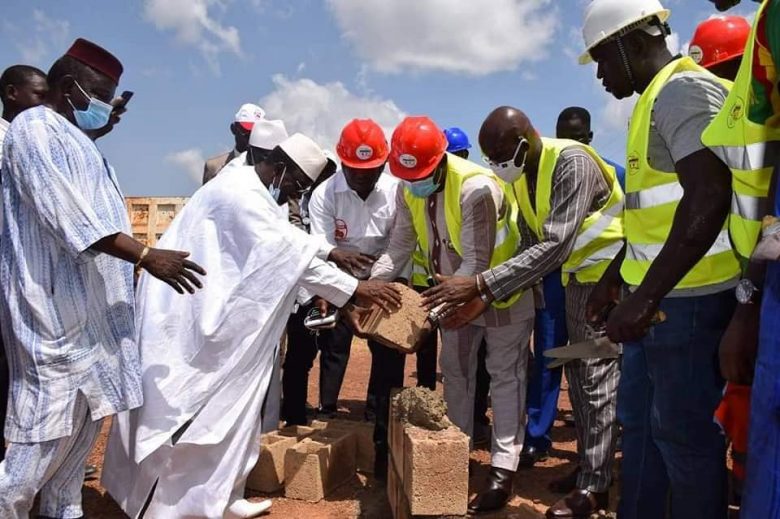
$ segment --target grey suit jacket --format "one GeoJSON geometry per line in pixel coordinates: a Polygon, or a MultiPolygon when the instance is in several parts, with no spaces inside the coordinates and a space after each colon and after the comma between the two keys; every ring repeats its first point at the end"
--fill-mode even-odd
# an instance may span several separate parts
{"type": "Polygon", "coordinates": [[[202,183],[204,184],[215,177],[218,172],[228,163],[237,156],[235,150],[230,151],[217,156],[207,159],[204,166],[203,180],[202,183]]]}

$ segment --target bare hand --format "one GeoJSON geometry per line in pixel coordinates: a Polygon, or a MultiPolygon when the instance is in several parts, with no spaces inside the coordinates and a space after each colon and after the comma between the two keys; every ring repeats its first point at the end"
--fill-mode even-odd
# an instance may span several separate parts
{"type": "Polygon", "coordinates": [[[615,283],[603,277],[591,292],[586,305],[586,318],[588,322],[595,324],[600,324],[605,322],[609,313],[619,302],[622,283],[615,283]]]}
{"type": "Polygon", "coordinates": [[[151,248],[148,253],[140,263],[140,266],[154,276],[168,284],[182,295],[185,290],[191,294],[196,290],[192,287],[202,288],[202,283],[194,273],[205,276],[206,272],[201,266],[185,258],[190,256],[189,252],[151,248]]]}
{"type": "Polygon", "coordinates": [[[484,313],[488,309],[489,305],[483,301],[480,297],[476,297],[469,302],[459,307],[450,315],[445,318],[441,321],[441,326],[446,329],[459,329],[466,325],[484,313]]]}
{"type": "Polygon", "coordinates": [[[340,311],[342,315],[346,320],[347,324],[351,327],[355,335],[361,338],[366,338],[365,332],[362,326],[361,322],[371,310],[370,308],[366,308],[354,305],[348,305],[343,308],[340,311]]]}
{"type": "Polygon", "coordinates": [[[442,304],[447,303],[445,310],[450,306],[459,305],[467,303],[474,299],[479,297],[479,292],[477,286],[476,276],[453,276],[447,277],[436,274],[436,279],[440,283],[422,293],[422,305],[429,310],[442,304]]]}
{"type": "Polygon", "coordinates": [[[658,302],[646,298],[638,292],[635,292],[618,305],[609,315],[606,325],[606,332],[609,339],[616,343],[636,341],[644,337],[658,314],[658,302]]]}
{"type": "Polygon", "coordinates": [[[720,369],[724,378],[730,382],[746,385],[752,384],[759,340],[760,306],[755,304],[748,305],[738,305],[736,310],[721,340],[719,352],[720,369]]]}
{"type": "Polygon", "coordinates": [[[319,310],[321,315],[323,316],[327,315],[328,310],[329,306],[328,302],[324,299],[317,297],[314,301],[314,306],[319,310]]]}
{"type": "Polygon", "coordinates": [[[354,275],[364,271],[372,266],[376,260],[374,257],[357,252],[343,249],[335,248],[329,254],[328,259],[336,264],[341,269],[354,275]]]}
{"type": "Polygon", "coordinates": [[[375,303],[388,313],[401,306],[401,294],[398,288],[392,283],[375,280],[369,280],[365,281],[359,281],[355,294],[359,302],[364,303],[375,303]]]}

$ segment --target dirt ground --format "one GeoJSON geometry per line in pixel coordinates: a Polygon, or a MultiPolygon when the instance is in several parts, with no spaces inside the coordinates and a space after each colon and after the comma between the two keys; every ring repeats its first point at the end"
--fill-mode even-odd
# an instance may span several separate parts
{"type": "MultiPolygon", "coordinates": [[[[565,475],[574,468],[575,456],[575,429],[566,426],[560,421],[556,421],[552,436],[554,442],[549,459],[529,470],[518,470],[515,481],[515,496],[505,510],[499,513],[481,516],[490,519],[532,519],[544,517],[544,511],[560,497],[546,489],[550,481],[565,475]]],[[[340,487],[336,492],[317,504],[285,499],[280,493],[269,496],[253,494],[253,498],[270,497],[274,500],[270,514],[263,517],[291,519],[340,519],[355,518],[378,519],[391,517],[384,487],[369,477],[358,475],[353,481],[340,487]]],[[[339,418],[362,420],[370,363],[370,353],[364,341],[356,341],[353,346],[347,373],[340,397],[339,418]]],[[[100,485],[98,479],[86,483],[84,490],[85,516],[92,519],[124,518],[124,514],[100,485]]],[[[474,468],[469,487],[472,494],[482,488],[489,468],[489,450],[478,449],[472,452],[471,458],[474,468]]],[[[108,426],[106,425],[88,462],[101,467],[108,426]]],[[[310,376],[309,403],[315,406],[317,402],[318,362],[310,376]]],[[[416,385],[414,356],[407,359],[405,386],[416,385]]],[[[567,392],[562,390],[559,405],[560,410],[570,410],[567,392]]],[[[614,485],[611,493],[613,511],[617,493],[614,485]]],[[[442,391],[439,383],[436,391],[442,391]]]]}

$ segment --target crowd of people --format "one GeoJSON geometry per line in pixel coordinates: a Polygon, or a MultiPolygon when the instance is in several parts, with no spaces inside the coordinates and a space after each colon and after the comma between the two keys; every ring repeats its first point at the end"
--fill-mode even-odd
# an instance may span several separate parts
{"type": "MultiPolygon", "coordinates": [[[[201,186],[153,248],[133,239],[119,181],[95,142],[116,128],[129,97],[115,95],[124,68],[119,59],[95,43],[80,38],[45,72],[23,64],[10,67],[0,76],[2,217],[0,241],[0,415],[5,441],[0,441],[0,518],[28,518],[36,498],[41,518],[82,518],[81,491],[87,460],[105,418],[113,417],[101,478],[104,487],[130,517],[255,518],[272,504],[244,499],[244,483],[258,457],[262,432],[335,416],[354,336],[363,336],[362,320],[373,304],[393,312],[401,303],[398,282],[419,291],[425,308],[436,311],[416,353],[417,384],[435,390],[439,366],[449,419],[477,444],[490,444],[490,472],[468,508],[474,514],[500,510],[513,497],[515,473],[547,459],[563,373],[568,382],[578,453],[575,470],[549,485],[562,496],[545,514],[551,518],[583,518],[608,507],[616,449],[622,449],[618,516],[627,519],[726,518],[729,504],[739,505],[743,519],[780,517],[780,424],[776,383],[780,353],[780,203],[777,198],[780,37],[780,0],[763,0],[752,24],[736,15],[710,18],[698,26],[686,57],[669,53],[670,13],[658,0],[594,0],[584,9],[582,65],[592,62],[605,90],[619,100],[639,93],[629,126],[624,167],[593,150],[590,115],[584,107],[565,107],[557,118],[555,139],[542,136],[523,109],[504,105],[487,114],[478,133],[479,161],[461,128],[441,128],[427,116],[406,116],[388,137],[375,121],[357,118],[344,124],[334,155],[252,103],[241,105],[230,126],[235,149],[206,161],[201,186]],[[320,354],[318,406],[308,407],[309,371],[320,354]],[[544,354],[562,346],[568,352],[555,368],[544,354]],[[330,326],[312,331],[309,319],[332,316],[330,326]],[[732,478],[725,457],[730,442],[732,478]]],[[[374,422],[375,478],[384,481],[388,470],[388,420],[391,389],[403,386],[406,354],[369,339],[371,359],[364,419],[374,422]]],[[[711,0],[722,11],[740,0],[711,0]]]]}

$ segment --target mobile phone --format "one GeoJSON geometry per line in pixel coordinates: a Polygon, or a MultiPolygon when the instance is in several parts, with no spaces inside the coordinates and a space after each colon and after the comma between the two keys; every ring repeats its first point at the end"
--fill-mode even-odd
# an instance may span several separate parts
{"type": "Polygon", "coordinates": [[[304,321],[304,326],[309,329],[314,330],[318,330],[331,329],[335,327],[339,316],[336,308],[330,309],[324,316],[318,308],[312,308],[308,313],[304,321]]]}
{"type": "Polygon", "coordinates": [[[126,106],[134,95],[134,91],[124,91],[120,96],[121,99],[114,108],[121,108],[126,106]]]}

